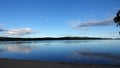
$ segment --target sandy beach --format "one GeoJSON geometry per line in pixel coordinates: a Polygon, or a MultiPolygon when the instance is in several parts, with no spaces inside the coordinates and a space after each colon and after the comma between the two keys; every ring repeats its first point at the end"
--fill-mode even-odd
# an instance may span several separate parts
{"type": "Polygon", "coordinates": [[[0,59],[0,68],[120,68],[120,65],[104,65],[90,64],[79,64],[65,63],[49,62],[42,62],[38,61],[24,60],[20,60],[6,59],[0,59]]]}

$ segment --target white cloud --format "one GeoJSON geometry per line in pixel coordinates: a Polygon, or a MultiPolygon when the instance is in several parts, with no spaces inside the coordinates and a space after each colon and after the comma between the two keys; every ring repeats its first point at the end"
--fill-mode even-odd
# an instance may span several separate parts
{"type": "Polygon", "coordinates": [[[0,32],[7,35],[16,36],[20,36],[30,34],[35,33],[35,31],[30,28],[23,28],[11,29],[5,29],[1,27],[4,25],[0,24],[0,32]]]}
{"type": "Polygon", "coordinates": [[[3,27],[3,24],[0,24],[0,32],[2,32],[7,31],[1,27],[3,27]]]}
{"type": "Polygon", "coordinates": [[[28,28],[19,28],[17,29],[11,29],[4,32],[6,34],[10,35],[19,36],[29,34],[35,33],[34,32],[32,29],[28,28]]]}
{"type": "Polygon", "coordinates": [[[1,27],[0,30],[0,32],[3,32],[4,31],[1,27]]]}
{"type": "Polygon", "coordinates": [[[74,20],[68,22],[70,23],[72,27],[76,29],[87,30],[91,27],[105,26],[109,26],[113,25],[113,20],[111,19],[104,19],[106,20],[99,21],[93,20],[95,21],[87,21],[83,22],[79,20],[74,20]]]}

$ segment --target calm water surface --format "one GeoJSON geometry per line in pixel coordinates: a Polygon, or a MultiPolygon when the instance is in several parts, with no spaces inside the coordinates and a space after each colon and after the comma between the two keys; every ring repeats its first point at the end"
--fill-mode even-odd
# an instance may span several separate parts
{"type": "Polygon", "coordinates": [[[95,64],[116,64],[120,65],[120,40],[49,40],[47,41],[30,41],[22,42],[24,41],[16,42],[17,41],[11,42],[0,42],[0,58],[19,59],[24,60],[31,60],[44,61],[57,62],[61,62],[78,63],[95,64]]]}

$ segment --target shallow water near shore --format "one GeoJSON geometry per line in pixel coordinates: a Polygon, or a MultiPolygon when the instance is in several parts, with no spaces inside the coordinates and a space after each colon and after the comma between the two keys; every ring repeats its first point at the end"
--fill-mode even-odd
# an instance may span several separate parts
{"type": "Polygon", "coordinates": [[[115,64],[120,65],[120,40],[45,40],[43,41],[15,41],[9,42],[0,42],[0,58],[16,59],[27,60],[34,60],[41,61],[58,62],[74,63],[91,64],[115,64]]]}

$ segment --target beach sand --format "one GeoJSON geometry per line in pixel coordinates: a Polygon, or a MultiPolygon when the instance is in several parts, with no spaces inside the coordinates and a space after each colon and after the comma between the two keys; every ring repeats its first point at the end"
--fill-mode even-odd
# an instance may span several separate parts
{"type": "Polygon", "coordinates": [[[64,63],[50,62],[42,62],[38,61],[24,60],[20,60],[6,59],[0,59],[0,68],[120,68],[120,65],[104,65],[100,64],[102,65],[92,64],[78,64],[68,63],[64,63]]]}

